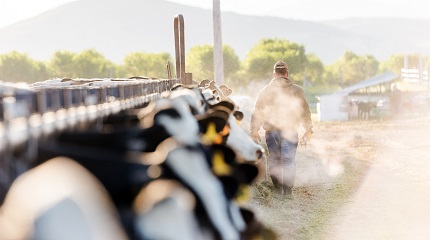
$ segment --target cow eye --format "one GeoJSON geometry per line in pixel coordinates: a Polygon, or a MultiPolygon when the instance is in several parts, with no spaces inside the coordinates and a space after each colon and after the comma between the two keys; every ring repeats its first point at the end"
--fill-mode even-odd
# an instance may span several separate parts
{"type": "Polygon", "coordinates": [[[233,114],[237,121],[242,121],[242,120],[244,116],[243,112],[239,111],[235,111],[233,114]]]}

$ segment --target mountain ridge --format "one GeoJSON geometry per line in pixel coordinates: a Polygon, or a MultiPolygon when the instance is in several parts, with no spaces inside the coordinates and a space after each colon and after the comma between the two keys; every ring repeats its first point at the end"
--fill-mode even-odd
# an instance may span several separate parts
{"type": "MultiPolygon", "coordinates": [[[[186,50],[196,45],[213,44],[213,33],[212,10],[187,6],[162,0],[112,0],[107,2],[99,0],[79,0],[74,2],[67,3],[36,16],[16,23],[0,29],[0,54],[15,50],[21,52],[28,53],[30,57],[40,60],[47,60],[57,50],[67,50],[75,52],[93,48],[103,54],[108,59],[118,63],[128,54],[139,51],[152,52],[169,52],[174,58],[174,44],[173,19],[176,14],[183,14],[185,23],[185,44],[186,50]]],[[[348,50],[360,55],[369,54],[381,61],[391,55],[419,51],[430,52],[430,34],[421,34],[422,30],[430,20],[415,21],[411,23],[401,19],[351,19],[315,22],[266,16],[257,16],[243,15],[231,12],[221,12],[223,44],[229,44],[241,59],[245,58],[248,51],[262,38],[284,38],[303,45],[308,53],[314,53],[326,64],[332,63],[348,50]],[[399,22],[403,23],[402,28],[410,29],[402,32],[402,37],[393,37],[399,22]],[[415,39],[408,39],[412,32],[420,32],[415,39]]]]}

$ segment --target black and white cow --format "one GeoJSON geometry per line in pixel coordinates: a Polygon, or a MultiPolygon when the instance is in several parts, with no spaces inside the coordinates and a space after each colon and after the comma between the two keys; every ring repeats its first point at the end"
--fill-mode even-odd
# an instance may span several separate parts
{"type": "Polygon", "coordinates": [[[118,214],[107,193],[98,180],[86,169],[73,160],[65,157],[57,157],[28,171],[16,179],[8,192],[4,202],[0,209],[0,239],[63,239],[67,240],[82,239],[101,239],[124,240],[128,238],[121,224],[118,214]]]}
{"type": "Polygon", "coordinates": [[[56,142],[49,142],[42,145],[41,155],[47,158],[52,157],[56,154],[65,154],[74,159],[89,169],[100,179],[107,189],[116,205],[123,206],[132,201],[137,193],[132,189],[138,189],[150,181],[146,173],[151,165],[161,165],[164,172],[161,177],[178,180],[190,189],[198,198],[210,224],[206,229],[214,228],[216,233],[223,239],[238,239],[240,232],[232,222],[229,210],[231,206],[224,192],[228,192],[210,168],[211,159],[208,159],[208,151],[204,151],[199,142],[199,124],[180,99],[160,99],[149,106],[143,113],[142,129],[130,129],[126,131],[102,133],[94,132],[85,132],[81,134],[65,133],[59,136],[56,142]],[[133,152],[149,152],[145,157],[141,157],[142,161],[126,158],[125,150],[133,152]],[[161,146],[169,146],[166,141],[175,143],[173,148],[166,150],[161,146]],[[151,149],[155,146],[147,142],[159,139],[156,149],[151,149]],[[163,156],[157,164],[152,163],[157,156],[163,156]],[[148,137],[149,134],[154,134],[160,137],[148,137]],[[103,158],[97,159],[98,151],[103,158]],[[158,129],[158,131],[149,130],[152,128],[158,129]],[[164,133],[164,137],[159,136],[164,133]],[[159,151],[160,146],[163,151],[159,151]],[[91,149],[96,152],[91,153],[91,149]]]}
{"type": "MultiPolygon", "coordinates": [[[[174,222],[162,221],[165,211],[177,212],[184,219],[188,219],[188,230],[173,232],[177,236],[183,236],[196,235],[194,239],[241,239],[244,232],[249,232],[249,220],[245,219],[242,210],[233,202],[241,186],[250,184],[255,177],[256,167],[237,160],[236,155],[243,159],[254,161],[258,156],[257,150],[246,158],[227,143],[232,136],[242,136],[234,132],[235,121],[231,108],[215,105],[220,103],[209,104],[207,100],[202,98],[199,105],[199,95],[193,96],[189,90],[187,94],[179,94],[175,97],[163,98],[153,102],[146,108],[127,113],[125,119],[134,123],[122,128],[107,127],[102,131],[98,128],[81,132],[66,132],[40,144],[39,167],[45,166],[58,156],[66,156],[81,165],[101,182],[109,197],[121,217],[121,225],[128,238],[147,239],[156,236],[168,239],[171,235],[160,228],[158,232],[152,232],[148,229],[159,220],[159,226],[168,226],[174,222]],[[172,198],[180,202],[181,197],[171,194],[152,202],[154,212],[147,210],[145,204],[134,205],[135,200],[142,194],[147,197],[153,183],[163,180],[173,182],[181,194],[193,196],[196,205],[187,207],[172,205],[172,198]],[[208,142],[202,143],[203,138],[213,139],[211,133],[226,138],[225,145],[208,142]],[[193,216],[189,214],[192,207],[193,216]],[[209,130],[214,129],[215,134],[209,130]],[[198,224],[198,229],[193,228],[198,224]]],[[[64,206],[69,206],[67,202],[52,206],[50,214],[65,213],[64,206]]],[[[116,126],[120,125],[119,118],[114,121],[116,126]]],[[[167,190],[172,184],[164,184],[167,190]]]]}
{"type": "Polygon", "coordinates": [[[183,97],[189,100],[190,106],[196,106],[194,112],[197,114],[208,111],[209,109],[219,105],[221,103],[229,103],[233,107],[232,112],[228,120],[230,131],[226,144],[233,149],[240,158],[246,161],[256,161],[263,157],[264,149],[253,141],[247,133],[238,125],[236,117],[241,115],[236,106],[230,101],[222,100],[215,95],[212,90],[208,89],[203,90],[193,86],[178,85],[173,88],[170,98],[176,98],[183,97]],[[192,98],[188,97],[192,95],[192,98]]]}
{"type": "Polygon", "coordinates": [[[178,181],[173,180],[159,179],[151,182],[144,188],[140,191],[133,204],[133,210],[136,216],[135,224],[136,226],[136,234],[144,239],[214,239],[210,234],[202,229],[194,212],[196,205],[196,199],[192,192],[185,187],[178,181]]]}

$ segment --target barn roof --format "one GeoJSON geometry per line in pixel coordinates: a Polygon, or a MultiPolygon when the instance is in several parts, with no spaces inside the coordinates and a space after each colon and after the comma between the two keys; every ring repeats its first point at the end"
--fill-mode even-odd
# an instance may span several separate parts
{"type": "Polygon", "coordinates": [[[392,71],[388,71],[383,74],[375,76],[371,78],[367,79],[355,84],[335,92],[334,94],[348,94],[357,90],[368,87],[377,85],[383,83],[390,82],[397,79],[400,76],[392,71]]]}

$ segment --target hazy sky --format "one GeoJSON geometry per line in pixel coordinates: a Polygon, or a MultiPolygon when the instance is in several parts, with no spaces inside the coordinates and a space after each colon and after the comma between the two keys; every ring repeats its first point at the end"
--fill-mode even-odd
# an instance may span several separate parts
{"type": "MultiPolygon", "coordinates": [[[[269,15],[293,19],[316,21],[321,20],[328,20],[352,17],[397,17],[420,18],[430,19],[430,0],[323,0],[229,0],[221,0],[221,11],[229,11],[251,15],[269,15]]],[[[0,0],[0,28],[21,20],[29,18],[66,3],[75,1],[77,0],[0,0]]],[[[213,0],[167,0],[169,1],[208,9],[212,9],[213,0]]]]}

